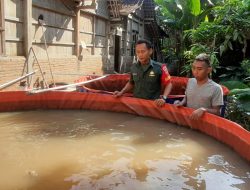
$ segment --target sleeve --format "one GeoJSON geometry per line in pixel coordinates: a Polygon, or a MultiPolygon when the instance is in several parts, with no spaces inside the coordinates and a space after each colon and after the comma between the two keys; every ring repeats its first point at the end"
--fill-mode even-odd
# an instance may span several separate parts
{"type": "Polygon", "coordinates": [[[219,85],[217,86],[216,87],[213,94],[212,101],[212,106],[222,106],[224,104],[223,97],[223,91],[222,89],[219,85]]]}
{"type": "Polygon", "coordinates": [[[132,84],[134,84],[134,81],[132,72],[131,71],[130,76],[129,83],[132,84]]]}
{"type": "Polygon", "coordinates": [[[170,75],[167,68],[166,64],[162,64],[161,69],[162,74],[161,77],[161,84],[165,86],[166,85],[169,83],[170,83],[171,76],[170,75]]]}

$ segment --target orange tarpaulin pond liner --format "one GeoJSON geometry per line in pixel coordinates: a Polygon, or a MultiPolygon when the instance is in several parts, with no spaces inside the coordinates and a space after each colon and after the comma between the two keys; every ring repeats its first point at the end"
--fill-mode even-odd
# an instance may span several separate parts
{"type": "Polygon", "coordinates": [[[99,93],[64,92],[58,91],[30,95],[23,91],[8,91],[4,92],[0,92],[0,112],[25,110],[46,109],[72,109],[99,110],[119,112],[123,112],[165,120],[182,126],[186,126],[200,131],[211,136],[233,148],[237,153],[250,162],[250,133],[239,125],[238,124],[212,114],[207,113],[199,120],[193,120],[189,119],[192,109],[184,107],[178,108],[170,104],[165,104],[165,107],[160,108],[155,105],[153,101],[129,97],[114,98],[112,95],[99,93]]]}
{"type": "MultiPolygon", "coordinates": [[[[117,90],[121,90],[125,85],[128,81],[130,76],[129,74],[112,74],[107,76],[107,77],[100,80],[94,81],[81,86],[80,90],[87,92],[100,93],[109,93],[113,92],[117,90]]],[[[188,78],[184,77],[180,77],[172,76],[171,79],[173,86],[170,96],[171,97],[175,97],[182,96],[185,94],[185,90],[188,80],[188,78]]],[[[87,81],[98,77],[100,76],[91,75],[87,76],[83,76],[76,80],[75,83],[80,82],[87,81]]],[[[222,86],[224,96],[228,95],[229,91],[226,87],[222,86]]]]}

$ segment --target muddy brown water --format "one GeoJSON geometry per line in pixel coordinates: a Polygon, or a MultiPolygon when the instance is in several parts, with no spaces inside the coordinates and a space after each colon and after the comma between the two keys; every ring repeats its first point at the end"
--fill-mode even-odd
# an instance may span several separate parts
{"type": "Polygon", "coordinates": [[[250,186],[250,164],[225,145],[212,138],[197,131],[160,120],[123,113],[119,113],[96,111],[77,110],[51,111],[39,111],[0,113],[0,190],[90,190],[95,189],[131,190],[177,190],[182,189],[241,190],[247,190],[250,186]]]}

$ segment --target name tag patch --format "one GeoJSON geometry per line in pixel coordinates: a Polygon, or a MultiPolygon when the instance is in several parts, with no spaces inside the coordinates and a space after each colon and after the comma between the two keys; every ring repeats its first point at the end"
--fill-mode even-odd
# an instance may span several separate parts
{"type": "Polygon", "coordinates": [[[154,77],[155,75],[154,71],[151,71],[149,74],[150,77],[154,77]]]}

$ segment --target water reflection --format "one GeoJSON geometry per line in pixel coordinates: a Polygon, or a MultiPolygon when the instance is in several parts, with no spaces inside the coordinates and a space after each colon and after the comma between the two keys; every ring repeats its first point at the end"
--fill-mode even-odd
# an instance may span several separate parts
{"type": "Polygon", "coordinates": [[[77,189],[112,189],[116,190],[125,189],[141,190],[191,189],[215,189],[224,190],[247,189],[250,185],[250,166],[229,148],[219,142],[196,131],[157,120],[127,114],[92,111],[32,111],[30,112],[0,113],[0,187],[5,190],[24,189],[32,190],[77,189]]]}

